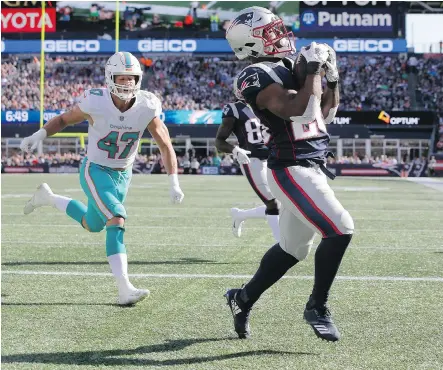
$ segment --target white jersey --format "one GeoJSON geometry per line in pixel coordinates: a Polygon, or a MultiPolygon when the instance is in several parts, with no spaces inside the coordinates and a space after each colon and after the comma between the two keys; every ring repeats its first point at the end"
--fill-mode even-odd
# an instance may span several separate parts
{"type": "Polygon", "coordinates": [[[129,110],[122,112],[114,105],[110,93],[107,88],[96,88],[85,91],[79,104],[80,109],[91,117],[91,121],[89,122],[87,155],[89,160],[94,163],[111,168],[126,168],[132,165],[134,161],[139,143],[144,131],[153,118],[160,115],[162,110],[160,100],[152,93],[145,91],[139,91],[136,96],[136,101],[129,110]]]}

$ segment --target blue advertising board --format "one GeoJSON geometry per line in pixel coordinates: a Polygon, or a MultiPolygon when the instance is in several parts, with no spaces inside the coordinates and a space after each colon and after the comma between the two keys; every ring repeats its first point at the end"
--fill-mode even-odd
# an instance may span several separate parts
{"type": "MultiPolygon", "coordinates": [[[[432,126],[435,120],[435,114],[431,111],[383,111],[339,111],[331,125],[338,125],[342,126],[353,125],[376,125],[397,127],[401,126],[405,127],[432,126]]],[[[222,110],[195,111],[185,110],[166,110],[161,113],[160,117],[166,124],[189,124],[193,125],[206,124],[221,124],[222,120],[222,110]]],[[[2,124],[34,124],[39,123],[40,114],[38,110],[7,110],[1,112],[1,118],[2,124]]],[[[44,122],[63,112],[64,111],[60,111],[49,110],[44,112],[44,122]]]]}
{"type": "MultiPolygon", "coordinates": [[[[136,53],[233,53],[228,43],[225,39],[144,39],[142,40],[120,40],[120,50],[136,53]]],[[[341,38],[334,39],[326,38],[320,39],[298,39],[295,44],[298,49],[309,44],[314,41],[321,43],[326,43],[331,46],[339,53],[345,52],[360,53],[401,53],[407,51],[406,39],[374,38],[357,39],[353,38],[341,38]]],[[[115,41],[101,40],[45,40],[45,53],[67,54],[97,54],[101,53],[106,54],[114,53],[115,47],[115,41]]],[[[1,49],[2,53],[20,54],[21,53],[40,53],[41,42],[37,40],[3,40],[1,43],[1,49]]]]}
{"type": "MultiPolygon", "coordinates": [[[[160,117],[166,124],[221,124],[222,118],[222,110],[198,111],[181,110],[175,111],[165,110],[160,117]]],[[[37,110],[7,110],[1,112],[1,120],[2,124],[9,124],[13,123],[20,124],[35,124],[39,123],[40,117],[40,112],[37,110]]],[[[49,110],[44,112],[44,122],[45,122],[64,111],[49,110]]]]}
{"type": "Polygon", "coordinates": [[[327,9],[309,9],[302,12],[300,16],[301,31],[318,32],[330,32],[337,33],[344,32],[348,33],[357,32],[370,32],[387,33],[392,34],[394,28],[393,15],[390,9],[382,8],[363,9],[353,8],[331,8],[327,9]]]}

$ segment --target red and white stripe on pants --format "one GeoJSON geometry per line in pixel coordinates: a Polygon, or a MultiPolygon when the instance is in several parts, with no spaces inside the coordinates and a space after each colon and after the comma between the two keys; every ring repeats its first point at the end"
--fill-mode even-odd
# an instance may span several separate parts
{"type": "Polygon", "coordinates": [[[276,170],[268,169],[268,180],[271,191],[281,203],[280,218],[281,247],[299,260],[306,258],[312,245],[315,233],[319,234],[324,238],[345,234],[353,234],[354,224],[351,216],[337,199],[327,180],[325,174],[317,167],[292,166],[287,168],[276,170]]]}
{"type": "Polygon", "coordinates": [[[243,174],[248,180],[251,186],[260,199],[264,202],[275,199],[270,189],[267,178],[267,161],[256,158],[250,158],[251,162],[248,164],[241,165],[241,170],[243,174]]]}

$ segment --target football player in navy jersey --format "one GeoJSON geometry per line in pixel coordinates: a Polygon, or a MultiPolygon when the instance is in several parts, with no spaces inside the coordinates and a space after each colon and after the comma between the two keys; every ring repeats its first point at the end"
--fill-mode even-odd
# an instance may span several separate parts
{"type": "Polygon", "coordinates": [[[296,54],[292,42],[293,34],[287,32],[281,19],[265,8],[251,7],[238,13],[227,30],[226,37],[238,59],[249,58],[253,63],[240,72],[237,82],[238,93],[252,108],[255,114],[269,130],[272,137],[267,173],[269,186],[272,193],[281,204],[280,213],[280,241],[265,254],[255,275],[242,289],[230,289],[225,295],[232,312],[235,330],[241,339],[250,336],[249,319],[251,309],[262,293],[276,282],[292,267],[308,255],[316,233],[323,237],[315,252],[315,273],[313,290],[304,310],[304,318],[318,337],[330,341],[338,341],[341,335],[333,321],[327,304],[329,292],[345,252],[351,240],[354,228],[353,219],[338,200],[327,182],[326,176],[334,178],[324,165],[329,154],[328,149],[329,136],[325,126],[334,119],[339,102],[338,75],[335,52],[325,44],[312,43],[296,54]],[[326,73],[327,89],[322,90],[322,70],[326,73]]]}
{"type": "MultiPolygon", "coordinates": [[[[231,208],[231,215],[233,223],[233,232],[235,236],[240,237],[244,220],[252,218],[266,218],[277,244],[280,240],[279,225],[279,209],[278,204],[271,192],[267,180],[267,160],[269,151],[266,145],[270,138],[266,127],[262,126],[260,122],[251,109],[245,102],[238,100],[235,102],[226,104],[223,109],[222,122],[217,133],[215,142],[217,149],[226,153],[232,153],[241,166],[241,170],[243,174],[248,180],[251,186],[259,198],[263,201],[264,205],[254,208],[245,210],[236,208],[231,208]],[[238,140],[238,146],[234,146],[227,142],[228,138],[233,132],[238,140]]],[[[234,93],[236,93],[235,84],[234,85],[234,93]]]]}

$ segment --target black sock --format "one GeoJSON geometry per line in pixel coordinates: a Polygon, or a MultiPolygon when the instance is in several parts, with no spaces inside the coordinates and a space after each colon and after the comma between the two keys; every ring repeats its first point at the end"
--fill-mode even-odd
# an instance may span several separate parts
{"type": "Polygon", "coordinates": [[[283,250],[278,243],[270,248],[263,257],[257,271],[253,277],[245,286],[237,296],[243,304],[250,308],[259,298],[264,291],[265,291],[281,278],[289,269],[299,262],[297,259],[283,250]]]}
{"type": "Polygon", "coordinates": [[[317,249],[315,256],[315,278],[313,291],[307,306],[310,308],[314,306],[324,305],[327,302],[329,291],[336,275],[345,252],[352,238],[352,234],[346,234],[324,239],[323,238],[317,249]]]}

